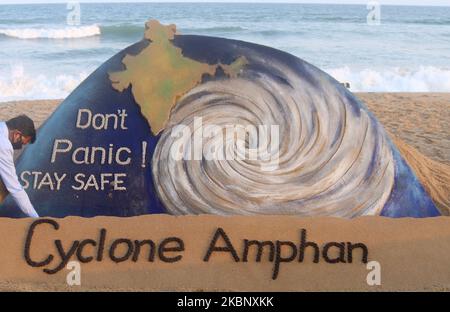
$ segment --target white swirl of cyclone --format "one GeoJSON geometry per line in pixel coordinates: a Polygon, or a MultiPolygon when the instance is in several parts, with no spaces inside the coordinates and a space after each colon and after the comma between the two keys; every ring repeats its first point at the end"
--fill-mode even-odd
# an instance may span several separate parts
{"type": "MultiPolygon", "coordinates": [[[[394,162],[387,135],[377,122],[369,116],[366,111],[351,107],[348,99],[330,80],[324,79],[319,86],[313,86],[305,79],[286,67],[276,64],[277,68],[289,83],[284,83],[270,75],[258,73],[250,78],[240,77],[226,80],[210,81],[199,85],[183,96],[172,109],[166,128],[162,133],[153,156],[153,177],[158,195],[170,214],[212,214],[227,215],[278,214],[308,216],[331,216],[350,217],[379,214],[390,195],[394,182],[394,162]],[[231,160],[217,157],[190,160],[186,157],[179,159],[172,157],[171,150],[180,147],[180,136],[173,136],[172,131],[176,125],[189,126],[192,135],[185,137],[184,147],[192,144],[195,134],[195,120],[198,116],[202,118],[203,132],[210,124],[224,128],[228,125],[279,125],[278,166],[268,170],[263,167],[267,159],[235,158],[231,160]]],[[[236,149],[236,139],[218,132],[203,139],[202,151],[221,150],[216,148],[218,141],[224,150],[236,149]]]]}

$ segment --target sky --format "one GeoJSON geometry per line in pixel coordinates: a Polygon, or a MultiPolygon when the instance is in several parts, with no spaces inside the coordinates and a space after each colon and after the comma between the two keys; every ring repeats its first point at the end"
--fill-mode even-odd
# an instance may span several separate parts
{"type": "MultiPolygon", "coordinates": [[[[366,4],[370,1],[358,0],[289,0],[165,0],[167,1],[161,0],[156,1],[148,0],[98,0],[90,1],[84,0],[74,1],[77,2],[266,2],[281,3],[285,2],[294,3],[329,3],[362,4],[366,4]]],[[[450,0],[377,0],[382,5],[433,5],[450,6],[450,0]]],[[[73,0],[0,0],[0,4],[10,4],[33,3],[62,3],[73,2],[73,0]]]]}

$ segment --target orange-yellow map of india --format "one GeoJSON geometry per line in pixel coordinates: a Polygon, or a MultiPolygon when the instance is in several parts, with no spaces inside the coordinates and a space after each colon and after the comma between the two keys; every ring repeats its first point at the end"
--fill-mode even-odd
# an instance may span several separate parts
{"type": "Polygon", "coordinates": [[[212,65],[199,62],[184,56],[181,49],[172,44],[172,40],[176,33],[176,25],[164,26],[154,19],[146,23],[145,38],[151,40],[150,44],[137,55],[126,55],[122,61],[126,68],[124,71],[109,73],[113,88],[120,92],[126,89],[131,85],[131,90],[136,102],[140,105],[142,113],[149,123],[153,134],[159,133],[164,127],[173,106],[180,97],[200,83],[204,74],[214,75],[218,67],[221,67],[225,74],[231,78],[236,77],[240,70],[247,62],[245,57],[237,58],[233,63],[226,65],[220,63],[212,65]],[[153,75],[148,75],[149,71],[153,75]]]}

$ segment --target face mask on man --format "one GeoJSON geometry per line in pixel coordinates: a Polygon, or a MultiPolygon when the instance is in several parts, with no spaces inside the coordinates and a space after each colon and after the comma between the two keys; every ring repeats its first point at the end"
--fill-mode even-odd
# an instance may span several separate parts
{"type": "Polygon", "coordinates": [[[13,143],[12,146],[14,150],[18,150],[22,149],[23,143],[20,141],[13,143]]]}
{"type": "Polygon", "coordinates": [[[13,143],[12,141],[12,146],[14,150],[18,150],[22,149],[23,145],[22,136],[22,134],[18,132],[14,136],[15,139],[13,143]]]}

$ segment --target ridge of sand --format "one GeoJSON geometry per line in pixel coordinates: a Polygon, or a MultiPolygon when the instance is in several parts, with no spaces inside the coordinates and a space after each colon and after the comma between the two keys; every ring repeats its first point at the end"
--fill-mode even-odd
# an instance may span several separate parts
{"type": "Polygon", "coordinates": [[[443,215],[450,216],[450,166],[433,160],[425,156],[413,147],[410,146],[394,136],[392,136],[394,142],[404,158],[413,170],[425,189],[431,197],[433,201],[443,215]]]}

